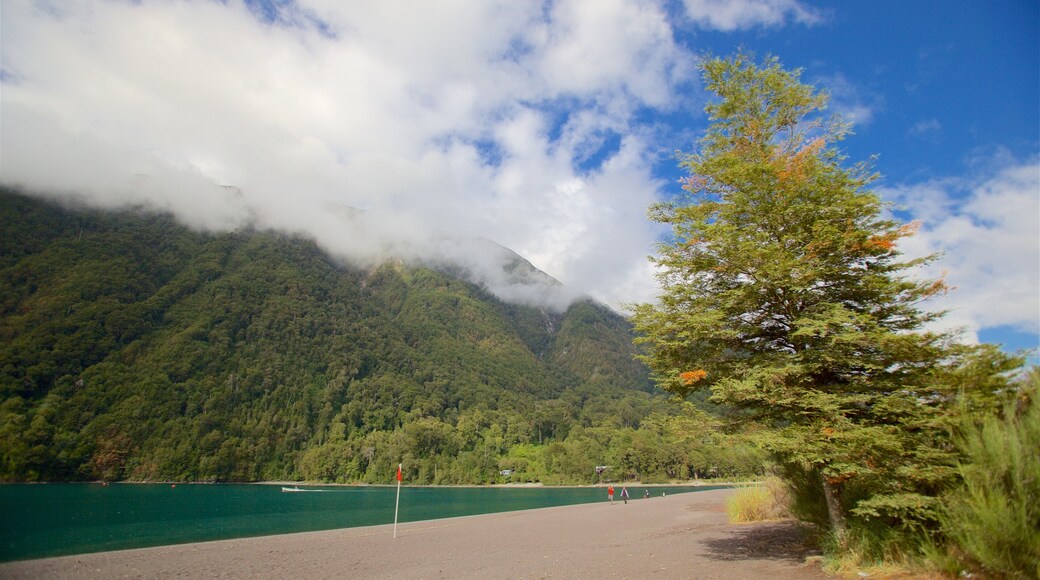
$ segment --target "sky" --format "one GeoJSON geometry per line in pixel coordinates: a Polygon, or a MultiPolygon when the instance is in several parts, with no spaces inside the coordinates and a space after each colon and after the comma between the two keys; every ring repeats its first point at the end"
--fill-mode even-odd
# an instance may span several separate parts
{"type": "Polygon", "coordinates": [[[51,1],[3,0],[0,6],[0,184],[105,208],[143,206],[168,211],[197,230],[224,231],[250,224],[310,236],[332,254],[362,266],[389,256],[475,261],[458,240],[486,237],[512,249],[577,293],[587,294],[615,308],[654,300],[658,288],[648,256],[666,232],[646,219],[647,206],[680,193],[676,152],[693,152],[708,123],[702,111],[707,99],[695,66],[707,54],[726,56],[743,49],[803,70],[801,79],[831,93],[831,109],[853,120],[856,133],[842,144],[850,162],[869,160],[883,177],[873,187],[900,219],[922,221],[921,231],[900,248],[910,257],[943,251],[943,258],[915,275],[945,278],[955,289],[927,306],[948,311],[942,327],[963,329],[962,341],[998,342],[1008,349],[1037,349],[1040,338],[1040,6],[1035,0],[821,2],[809,0],[632,0],[460,1],[223,0],[51,1]]]}

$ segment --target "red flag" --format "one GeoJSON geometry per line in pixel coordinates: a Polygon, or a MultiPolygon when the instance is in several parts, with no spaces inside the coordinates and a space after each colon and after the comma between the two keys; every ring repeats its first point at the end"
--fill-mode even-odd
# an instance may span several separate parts
{"type": "Polygon", "coordinates": [[[396,476],[398,484],[397,485],[397,495],[395,503],[394,530],[394,538],[396,538],[399,505],[400,495],[402,476],[402,465],[400,462],[399,464],[396,476]]]}

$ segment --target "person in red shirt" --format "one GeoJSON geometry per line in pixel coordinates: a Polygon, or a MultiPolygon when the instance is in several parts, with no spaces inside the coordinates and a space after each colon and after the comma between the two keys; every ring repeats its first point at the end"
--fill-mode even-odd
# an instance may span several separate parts
{"type": "Polygon", "coordinates": [[[608,496],[611,503],[613,503],[614,497],[614,489],[612,485],[608,486],[608,496]]]}

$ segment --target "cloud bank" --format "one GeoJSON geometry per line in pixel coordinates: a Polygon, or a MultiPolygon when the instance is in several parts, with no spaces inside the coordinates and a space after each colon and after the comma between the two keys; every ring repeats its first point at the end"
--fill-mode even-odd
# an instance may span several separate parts
{"type": "Polygon", "coordinates": [[[437,260],[447,245],[433,242],[448,234],[459,238],[486,237],[513,249],[562,282],[611,304],[653,294],[642,264],[659,232],[642,217],[663,188],[649,169],[662,153],[654,148],[656,129],[636,123],[640,110],[669,111],[691,106],[682,95],[694,79],[694,56],[676,44],[663,6],[629,0],[529,2],[329,2],[314,0],[280,3],[145,0],[141,2],[4,2],[1,181],[43,192],[78,195],[100,208],[139,204],[167,210],[199,229],[232,229],[248,223],[311,235],[330,252],[365,264],[402,251],[437,260]],[[346,220],[330,206],[362,209],[365,220],[346,220]]]}
{"type": "Polygon", "coordinates": [[[726,31],[742,30],[760,26],[774,27],[783,25],[790,21],[805,25],[812,25],[820,22],[823,18],[818,11],[795,0],[684,0],[688,17],[702,27],[726,31]]]}
{"type": "Polygon", "coordinates": [[[941,322],[941,328],[961,328],[967,331],[966,341],[978,342],[977,331],[982,328],[1009,327],[1023,333],[1040,334],[1040,302],[1038,295],[1040,280],[1040,162],[1033,160],[1025,162],[999,158],[985,163],[977,176],[970,178],[954,177],[931,180],[923,183],[893,187],[880,192],[887,198],[895,201],[923,222],[919,235],[902,241],[901,249],[912,258],[941,252],[941,258],[916,274],[929,278],[945,277],[954,290],[935,299],[931,307],[950,311],[941,322]]]}

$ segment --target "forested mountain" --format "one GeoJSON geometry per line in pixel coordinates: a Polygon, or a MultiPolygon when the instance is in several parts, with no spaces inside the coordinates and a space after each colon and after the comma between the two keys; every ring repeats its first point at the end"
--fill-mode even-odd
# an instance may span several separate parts
{"type": "MultiPolygon", "coordinates": [[[[248,481],[288,479],[387,482],[400,460],[412,482],[452,483],[497,481],[502,469],[511,469],[513,480],[590,481],[597,463],[646,478],[683,477],[721,465],[732,471],[757,468],[758,456],[742,448],[716,449],[710,427],[715,419],[690,407],[674,406],[652,391],[645,368],[633,359],[630,324],[610,309],[589,300],[574,302],[564,312],[508,303],[444,268],[391,261],[364,270],[335,261],[309,240],[267,231],[197,233],[175,222],[171,217],[142,211],[108,212],[69,209],[5,190],[0,197],[0,479],[9,481],[95,479],[248,481]]],[[[533,268],[517,256],[509,268],[533,268]]]]}

